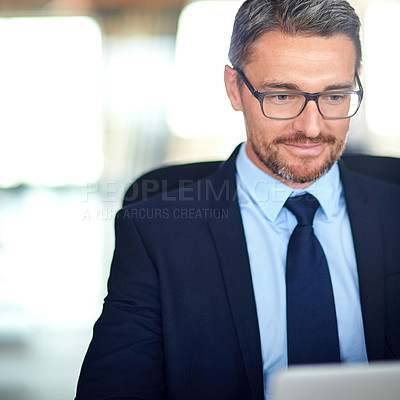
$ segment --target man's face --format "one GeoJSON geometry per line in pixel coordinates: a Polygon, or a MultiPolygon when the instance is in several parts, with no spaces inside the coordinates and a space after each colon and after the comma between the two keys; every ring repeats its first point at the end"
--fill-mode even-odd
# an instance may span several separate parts
{"type": "MultiPolygon", "coordinates": [[[[306,187],[326,172],[340,156],[344,148],[349,127],[349,119],[335,120],[326,119],[320,114],[314,101],[310,101],[299,116],[290,120],[275,120],[267,118],[263,115],[258,101],[243,83],[239,88],[237,81],[237,72],[226,66],[225,81],[227,91],[234,109],[242,111],[244,116],[248,138],[246,150],[249,157],[257,166],[267,173],[295,188],[306,187]]],[[[354,45],[346,35],[338,35],[328,38],[317,36],[304,37],[287,35],[279,32],[268,32],[259,38],[253,45],[250,59],[242,70],[255,89],[261,92],[279,90],[301,91],[313,93],[326,91],[332,88],[347,90],[354,89],[354,79],[356,54],[354,45]]]]}

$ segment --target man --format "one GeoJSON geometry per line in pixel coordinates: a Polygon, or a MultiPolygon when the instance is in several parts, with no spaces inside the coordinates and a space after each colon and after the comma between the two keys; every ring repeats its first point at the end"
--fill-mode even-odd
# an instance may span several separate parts
{"type": "Polygon", "coordinates": [[[236,16],[230,51],[232,66],[225,69],[225,85],[233,107],[243,113],[247,131],[247,142],[238,148],[214,175],[193,185],[121,210],[116,219],[116,245],[103,312],[94,329],[94,336],[83,365],[77,391],[77,399],[191,399],[224,400],[269,399],[270,376],[292,364],[331,362],[356,362],[400,358],[400,235],[399,188],[349,171],[338,162],[345,145],[350,120],[361,104],[359,20],[352,7],[343,0],[247,0],[236,16]],[[313,208],[309,222],[296,210],[301,202],[301,208],[313,208]]]}

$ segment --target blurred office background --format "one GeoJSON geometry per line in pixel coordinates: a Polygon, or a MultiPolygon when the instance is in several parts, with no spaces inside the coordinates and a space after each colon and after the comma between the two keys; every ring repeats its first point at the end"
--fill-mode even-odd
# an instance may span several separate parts
{"type": "MultiPolygon", "coordinates": [[[[124,191],[134,178],[149,169],[167,163],[225,158],[245,136],[241,116],[233,111],[225,94],[223,76],[233,19],[241,1],[126,0],[0,0],[0,377],[0,400],[69,400],[73,398],[81,363],[91,336],[91,329],[101,310],[114,243],[113,219],[121,204],[124,191]]],[[[352,0],[363,21],[364,67],[362,75],[366,96],[362,109],[352,122],[348,146],[351,151],[400,157],[400,125],[398,121],[400,82],[399,73],[400,1],[352,0]]]]}

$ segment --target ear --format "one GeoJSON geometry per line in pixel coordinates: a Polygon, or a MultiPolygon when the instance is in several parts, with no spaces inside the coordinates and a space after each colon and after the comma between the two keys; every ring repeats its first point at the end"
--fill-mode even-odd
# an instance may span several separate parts
{"type": "Polygon", "coordinates": [[[238,111],[242,111],[243,109],[240,91],[237,79],[237,73],[234,69],[227,65],[226,64],[224,74],[224,79],[226,90],[232,106],[234,110],[238,111]]]}

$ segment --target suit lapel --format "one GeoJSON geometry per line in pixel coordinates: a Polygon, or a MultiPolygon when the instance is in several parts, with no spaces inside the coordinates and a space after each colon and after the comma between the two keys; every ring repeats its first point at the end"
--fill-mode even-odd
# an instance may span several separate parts
{"type": "Polygon", "coordinates": [[[263,399],[263,382],[261,349],[256,309],[248,256],[243,227],[238,203],[236,197],[235,163],[237,152],[236,150],[219,172],[211,181],[214,196],[211,200],[216,208],[225,211],[226,218],[220,218],[209,221],[209,228],[214,241],[221,268],[226,290],[232,313],[234,323],[246,370],[253,399],[263,399]]]}
{"type": "Polygon", "coordinates": [[[382,228],[376,204],[370,204],[365,192],[359,182],[359,176],[351,172],[341,164],[341,175],[353,237],[356,256],[359,279],[361,303],[367,351],[369,360],[384,359],[384,269],[383,265],[384,259],[382,228]]]}

